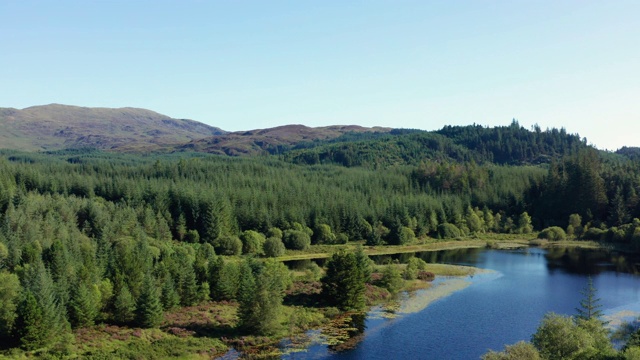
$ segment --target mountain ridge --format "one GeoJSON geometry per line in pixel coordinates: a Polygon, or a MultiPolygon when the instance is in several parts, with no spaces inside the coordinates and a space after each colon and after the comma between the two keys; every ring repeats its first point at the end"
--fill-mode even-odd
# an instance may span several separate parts
{"type": "Polygon", "coordinates": [[[172,144],[182,143],[210,136],[225,134],[224,130],[192,120],[184,119],[176,119],[150,110],[130,107],[116,108],[95,108],[56,104],[48,104],[28,107],[23,109],[7,108],[0,108],[0,147],[29,151],[48,150],[56,150],[68,148],[89,147],[111,150],[129,150],[140,149],[153,150],[172,144]]]}

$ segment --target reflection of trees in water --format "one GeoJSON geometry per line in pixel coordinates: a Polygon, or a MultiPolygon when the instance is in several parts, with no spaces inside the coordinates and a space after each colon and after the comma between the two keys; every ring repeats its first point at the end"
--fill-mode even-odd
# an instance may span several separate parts
{"type": "Polygon", "coordinates": [[[317,259],[312,259],[292,260],[284,261],[284,264],[291,270],[297,270],[302,271],[309,268],[311,264],[311,263],[315,263],[317,265],[321,267],[323,267],[327,259],[323,258],[319,258],[317,259]]]}
{"type": "Polygon", "coordinates": [[[415,254],[423,260],[428,263],[476,263],[479,255],[484,249],[479,248],[462,248],[458,249],[437,251],[421,252],[415,254]]]}
{"type": "Polygon", "coordinates": [[[550,248],[545,255],[547,262],[547,266],[550,271],[554,271],[560,269],[569,273],[594,275],[606,270],[615,270],[616,272],[638,274],[638,259],[634,258],[618,253],[611,252],[604,250],[600,250],[573,248],[550,248]]]}
{"type": "Polygon", "coordinates": [[[476,263],[479,255],[484,249],[479,248],[462,248],[458,249],[434,251],[427,251],[407,253],[380,255],[373,255],[369,257],[377,264],[380,265],[396,262],[406,264],[412,257],[417,257],[428,263],[476,263]]]}

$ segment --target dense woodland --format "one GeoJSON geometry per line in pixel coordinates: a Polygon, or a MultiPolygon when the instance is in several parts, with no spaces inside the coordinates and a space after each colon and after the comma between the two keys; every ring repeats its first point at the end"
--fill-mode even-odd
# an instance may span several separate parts
{"type": "MultiPolygon", "coordinates": [[[[146,328],[159,326],[164,311],[212,299],[238,301],[239,326],[248,333],[269,334],[276,328],[279,310],[291,281],[286,266],[274,259],[289,250],[307,250],[311,244],[342,244],[356,241],[368,245],[404,245],[420,239],[457,239],[485,233],[530,233],[534,231],[551,240],[570,238],[613,242],[640,249],[640,164],[637,157],[598,151],[579,138],[559,130],[525,130],[515,122],[508,127],[448,127],[436,132],[398,131],[389,135],[368,134],[274,151],[273,155],[244,158],[234,158],[192,153],[128,155],[85,149],[46,153],[25,153],[5,150],[0,157],[0,343],[30,351],[66,341],[74,329],[101,323],[127,325],[146,328]]],[[[322,291],[328,304],[344,310],[363,308],[364,283],[371,277],[363,254],[338,253],[329,261],[322,291]],[[351,294],[340,290],[351,285],[338,283],[346,274],[360,286],[351,294]]]]}

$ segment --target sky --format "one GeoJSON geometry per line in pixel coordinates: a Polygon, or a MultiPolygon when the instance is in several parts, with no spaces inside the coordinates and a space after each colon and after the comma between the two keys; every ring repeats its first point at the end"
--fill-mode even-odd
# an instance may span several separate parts
{"type": "Polygon", "coordinates": [[[22,108],[53,103],[93,107],[137,107],[153,110],[172,117],[194,119],[232,132],[290,124],[317,126],[344,124],[434,130],[446,125],[509,125],[514,118],[527,129],[537,123],[542,129],[563,127],[570,133],[578,133],[600,149],[615,150],[623,146],[640,146],[640,1],[504,0],[435,1],[374,0],[364,1],[302,0],[280,1],[205,0],[145,1],[0,0],[0,107],[22,108]]]}

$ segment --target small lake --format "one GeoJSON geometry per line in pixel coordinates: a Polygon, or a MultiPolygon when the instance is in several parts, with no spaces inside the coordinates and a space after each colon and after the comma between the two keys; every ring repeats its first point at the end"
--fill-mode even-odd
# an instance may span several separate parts
{"type": "Polygon", "coordinates": [[[437,300],[422,310],[392,319],[369,316],[364,322],[365,331],[362,339],[354,349],[338,352],[331,350],[325,345],[311,345],[306,352],[288,354],[284,358],[292,359],[477,359],[489,349],[502,350],[504,345],[531,338],[544,314],[551,311],[562,314],[573,315],[582,297],[581,292],[585,287],[589,276],[593,279],[604,314],[610,314],[629,309],[640,313],[640,279],[638,275],[638,263],[623,256],[596,250],[564,249],[545,250],[533,248],[516,250],[465,249],[371,257],[378,263],[393,261],[405,262],[410,256],[418,256],[428,262],[446,263],[472,266],[496,271],[489,274],[475,276],[469,279],[471,285],[446,297],[437,300]]]}

